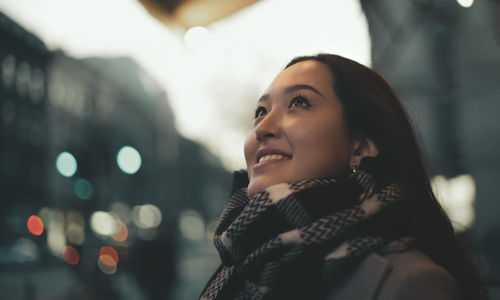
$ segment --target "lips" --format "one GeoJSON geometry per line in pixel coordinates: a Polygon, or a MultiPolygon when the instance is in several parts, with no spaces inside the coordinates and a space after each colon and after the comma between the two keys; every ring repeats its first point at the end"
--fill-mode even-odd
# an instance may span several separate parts
{"type": "Polygon", "coordinates": [[[256,157],[256,163],[259,163],[259,161],[262,157],[270,155],[284,156],[287,159],[289,159],[293,156],[282,150],[273,148],[265,148],[258,151],[256,157]]]}

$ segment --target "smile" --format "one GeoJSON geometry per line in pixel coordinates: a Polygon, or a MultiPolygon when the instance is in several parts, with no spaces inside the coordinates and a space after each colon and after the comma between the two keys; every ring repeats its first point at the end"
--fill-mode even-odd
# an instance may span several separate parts
{"type": "Polygon", "coordinates": [[[259,160],[257,164],[255,164],[254,168],[257,168],[262,166],[280,162],[288,160],[290,160],[290,157],[282,155],[276,154],[271,154],[273,155],[268,155],[262,156],[259,160]]]}
{"type": "Polygon", "coordinates": [[[271,155],[266,155],[262,157],[259,159],[258,163],[260,163],[264,161],[273,160],[288,160],[289,158],[289,157],[282,155],[277,154],[273,154],[271,155]]]}

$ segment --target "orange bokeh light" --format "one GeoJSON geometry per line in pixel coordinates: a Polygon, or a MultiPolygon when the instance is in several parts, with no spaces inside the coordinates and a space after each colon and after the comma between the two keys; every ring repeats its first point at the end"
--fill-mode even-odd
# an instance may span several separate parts
{"type": "Polygon", "coordinates": [[[117,264],[113,257],[112,257],[108,255],[101,255],[100,258],[101,261],[104,265],[109,266],[115,266],[117,264]]]}
{"type": "Polygon", "coordinates": [[[119,256],[116,250],[113,248],[109,246],[102,246],[99,252],[100,259],[102,263],[108,266],[116,266],[119,260],[119,256]]]}
{"type": "Polygon", "coordinates": [[[97,264],[99,269],[104,273],[108,275],[116,274],[117,268],[116,264],[115,264],[111,266],[106,265],[103,261],[103,258],[106,257],[114,261],[111,257],[107,255],[104,255],[99,257],[98,262],[97,264]]]}
{"type": "Polygon", "coordinates": [[[126,225],[126,224],[119,220],[116,220],[116,224],[118,227],[118,229],[116,233],[112,235],[110,237],[116,241],[122,242],[127,240],[128,234],[128,229],[126,225]]]}
{"type": "Polygon", "coordinates": [[[27,223],[27,227],[30,233],[37,236],[41,235],[43,232],[44,228],[42,220],[37,216],[35,215],[33,215],[29,217],[27,223]]]}
{"type": "Polygon", "coordinates": [[[76,249],[72,246],[65,246],[63,250],[62,256],[64,261],[69,264],[74,265],[78,264],[80,258],[78,253],[76,249]]]}

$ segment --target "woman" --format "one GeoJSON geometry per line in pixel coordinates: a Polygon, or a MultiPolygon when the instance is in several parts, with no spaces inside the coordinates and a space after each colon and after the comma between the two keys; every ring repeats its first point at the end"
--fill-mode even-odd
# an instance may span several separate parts
{"type": "Polygon", "coordinates": [[[214,241],[223,262],[202,292],[201,299],[485,299],[475,267],[459,245],[449,221],[432,192],[416,138],[408,118],[395,94],[385,80],[376,72],[353,61],[336,55],[321,55],[295,58],[275,79],[258,102],[253,127],[245,143],[244,150],[248,171],[236,172],[230,199],[220,218],[214,241]]]}

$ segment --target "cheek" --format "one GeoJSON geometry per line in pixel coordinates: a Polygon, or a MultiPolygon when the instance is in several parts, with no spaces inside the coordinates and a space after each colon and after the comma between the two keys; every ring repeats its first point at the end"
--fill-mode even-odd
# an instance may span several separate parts
{"type": "Polygon", "coordinates": [[[289,131],[290,139],[293,140],[295,146],[302,151],[310,151],[311,153],[327,151],[331,151],[337,145],[344,144],[344,137],[341,129],[338,124],[330,122],[322,121],[320,119],[313,122],[309,122],[309,125],[305,122],[294,124],[293,129],[291,126],[289,131]]]}
{"type": "Polygon", "coordinates": [[[255,158],[256,153],[257,149],[258,146],[256,140],[254,132],[250,132],[247,136],[245,140],[244,147],[244,153],[248,171],[250,172],[251,166],[253,166],[253,163],[252,163],[255,158]]]}
{"type": "Polygon", "coordinates": [[[306,172],[312,177],[319,177],[338,176],[342,174],[344,170],[348,167],[350,159],[349,153],[351,144],[350,139],[342,124],[330,123],[320,123],[308,128],[301,128],[295,131],[295,152],[302,158],[297,161],[301,166],[299,167],[306,172]]]}

